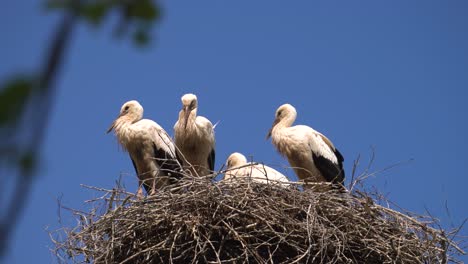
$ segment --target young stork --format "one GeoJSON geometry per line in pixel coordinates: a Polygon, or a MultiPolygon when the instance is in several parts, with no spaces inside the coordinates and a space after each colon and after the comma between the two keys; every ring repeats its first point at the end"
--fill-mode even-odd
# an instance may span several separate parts
{"type": "Polygon", "coordinates": [[[254,181],[261,183],[281,184],[285,184],[289,182],[288,178],[276,170],[272,168],[262,164],[247,163],[246,157],[240,153],[235,152],[230,155],[226,161],[227,171],[224,176],[223,180],[230,180],[234,179],[238,177],[250,177],[254,181]]]}
{"type": "Polygon", "coordinates": [[[192,94],[185,94],[181,99],[183,107],[179,113],[179,117],[174,127],[175,133],[175,143],[178,149],[182,153],[182,157],[184,168],[189,168],[191,172],[194,176],[203,176],[212,173],[214,169],[215,157],[215,146],[214,129],[212,123],[206,118],[202,116],[197,116],[197,109],[198,105],[196,95],[192,94]]]}
{"type": "Polygon", "coordinates": [[[142,119],[143,115],[143,108],[138,101],[133,100],[125,103],[121,108],[120,113],[110,127],[107,132],[108,133],[114,130],[116,136],[123,149],[128,152],[131,159],[139,180],[139,185],[137,193],[137,197],[143,197],[143,194],[142,185],[148,194],[154,194],[156,190],[174,182],[176,179],[180,178],[180,164],[176,157],[175,147],[173,142],[166,132],[160,125],[153,121],[148,119],[142,119]]]}
{"type": "Polygon", "coordinates": [[[345,175],[343,168],[343,163],[344,159],[340,152],[334,146],[330,140],[320,133],[308,126],[302,125],[291,126],[295,121],[297,114],[296,110],[291,104],[284,104],[277,109],[275,119],[271,128],[267,136],[267,139],[271,137],[273,144],[281,155],[287,158],[291,166],[300,180],[307,182],[322,182],[343,183],[345,175]]]}

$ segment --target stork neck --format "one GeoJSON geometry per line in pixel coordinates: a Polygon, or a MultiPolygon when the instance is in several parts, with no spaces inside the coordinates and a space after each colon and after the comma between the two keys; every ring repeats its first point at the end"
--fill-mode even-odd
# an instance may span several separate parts
{"type": "Polygon", "coordinates": [[[197,116],[197,108],[194,108],[191,112],[189,118],[190,120],[195,121],[195,120],[197,116]]]}
{"type": "Polygon", "coordinates": [[[277,123],[276,127],[282,128],[287,127],[291,127],[294,122],[296,118],[296,115],[293,113],[289,113],[291,114],[287,115],[277,123]]]}
{"type": "MultiPolygon", "coordinates": [[[[187,123],[187,128],[193,126],[195,123],[196,117],[196,113],[197,115],[196,109],[195,109],[190,112],[186,121],[187,123]]],[[[181,118],[184,119],[184,112],[181,112],[181,118]]],[[[185,123],[185,120],[184,121],[185,123]]]]}
{"type": "Polygon", "coordinates": [[[119,142],[125,151],[128,151],[127,148],[128,143],[131,141],[131,135],[132,135],[131,131],[131,127],[132,121],[127,118],[120,118],[115,121],[114,131],[117,138],[119,142]]]}
{"type": "Polygon", "coordinates": [[[129,124],[131,124],[130,120],[129,119],[124,117],[121,117],[115,121],[115,125],[114,129],[117,135],[118,135],[120,131],[127,128],[129,124]]]}
{"type": "Polygon", "coordinates": [[[234,159],[231,165],[228,169],[234,168],[246,165],[247,164],[247,160],[245,159],[243,159],[239,157],[235,158],[237,159],[234,159]]]}

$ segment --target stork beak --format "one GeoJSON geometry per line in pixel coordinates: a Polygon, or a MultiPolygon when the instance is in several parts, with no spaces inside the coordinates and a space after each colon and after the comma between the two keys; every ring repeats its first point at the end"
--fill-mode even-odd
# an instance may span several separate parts
{"type": "Polygon", "coordinates": [[[266,137],[266,140],[268,140],[271,136],[273,128],[279,123],[279,119],[275,119],[272,125],[272,126],[269,131],[266,137]]]}
{"type": "Polygon", "coordinates": [[[108,134],[109,133],[114,129],[118,119],[125,114],[127,113],[124,112],[120,114],[119,114],[117,118],[114,120],[109,128],[106,133],[108,134]]]}
{"type": "Polygon", "coordinates": [[[114,129],[116,122],[117,118],[111,125],[107,131],[106,133],[108,134],[109,133],[114,129]]]}
{"type": "Polygon", "coordinates": [[[185,106],[183,107],[184,115],[184,130],[186,130],[187,126],[188,119],[190,115],[191,111],[189,108],[189,106],[185,106]]]}
{"type": "Polygon", "coordinates": [[[272,129],[271,127],[266,137],[266,141],[267,140],[271,137],[272,129]]]}

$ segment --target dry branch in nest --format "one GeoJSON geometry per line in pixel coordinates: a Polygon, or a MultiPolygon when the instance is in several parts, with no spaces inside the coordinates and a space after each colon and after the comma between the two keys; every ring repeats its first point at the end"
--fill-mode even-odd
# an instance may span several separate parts
{"type": "Polygon", "coordinates": [[[127,263],[441,263],[456,262],[455,258],[464,252],[442,229],[432,227],[434,219],[410,216],[379,205],[368,193],[357,191],[347,192],[332,190],[320,193],[298,191],[296,187],[285,188],[277,185],[256,183],[248,179],[226,182],[213,182],[208,179],[187,177],[177,185],[160,191],[155,195],[142,200],[120,188],[112,190],[94,189],[103,192],[103,197],[92,201],[94,209],[89,212],[72,211],[79,221],[76,227],[57,230],[50,234],[56,247],[54,251],[60,262],[127,263]]]}

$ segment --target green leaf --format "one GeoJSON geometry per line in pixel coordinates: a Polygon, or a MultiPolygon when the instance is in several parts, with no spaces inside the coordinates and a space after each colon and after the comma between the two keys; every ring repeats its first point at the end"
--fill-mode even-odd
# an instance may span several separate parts
{"type": "Polygon", "coordinates": [[[149,0],[137,0],[133,2],[132,2],[130,6],[128,8],[128,14],[130,17],[134,17],[142,20],[151,21],[156,20],[160,18],[160,11],[159,7],[154,4],[153,1],[149,0]]]}
{"type": "Polygon", "coordinates": [[[5,83],[0,91],[0,126],[15,123],[19,120],[22,114],[26,107],[27,100],[31,96],[34,87],[33,82],[33,78],[25,77],[15,77],[5,83]]]}
{"type": "Polygon", "coordinates": [[[139,46],[145,46],[149,44],[150,38],[148,32],[143,28],[137,28],[133,35],[133,37],[134,43],[138,45],[139,46]]]}
{"type": "Polygon", "coordinates": [[[31,176],[35,169],[36,169],[37,161],[37,157],[36,152],[32,151],[28,151],[22,155],[19,161],[19,166],[23,172],[23,175],[27,176],[31,176]]]}
{"type": "Polygon", "coordinates": [[[86,4],[80,7],[80,11],[79,14],[85,18],[87,19],[87,21],[96,26],[100,24],[110,8],[113,6],[109,3],[105,1],[95,1],[97,2],[93,3],[86,4]]]}

